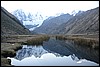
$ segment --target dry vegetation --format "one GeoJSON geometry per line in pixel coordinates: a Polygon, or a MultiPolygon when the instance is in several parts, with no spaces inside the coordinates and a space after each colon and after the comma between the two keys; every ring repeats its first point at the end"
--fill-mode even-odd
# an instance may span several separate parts
{"type": "Polygon", "coordinates": [[[16,51],[19,49],[21,49],[23,44],[32,45],[42,45],[43,41],[45,41],[49,40],[50,36],[51,37],[62,40],[73,40],[75,44],[81,45],[85,45],[96,49],[99,49],[99,36],[95,35],[13,35],[9,36],[2,36],[1,39],[1,65],[4,66],[10,66],[10,64],[8,63],[10,63],[9,59],[6,58],[9,57],[14,57],[16,55],[16,51]]]}
{"type": "Polygon", "coordinates": [[[28,45],[38,45],[43,43],[43,41],[45,41],[49,39],[49,36],[45,35],[9,35],[11,36],[7,35],[5,36],[1,36],[1,61],[2,59],[1,65],[4,66],[10,66],[11,65],[9,61],[10,60],[6,58],[9,57],[13,57],[17,54],[16,53],[17,50],[22,48],[22,45],[26,43],[28,45]]]}
{"type": "Polygon", "coordinates": [[[13,65],[9,65],[11,64],[11,60],[5,58],[1,58],[1,66],[11,66],[13,65]]]}
{"type": "Polygon", "coordinates": [[[32,39],[25,41],[27,42],[23,44],[32,45],[42,45],[43,43],[43,41],[45,41],[49,40],[50,37],[48,36],[39,36],[41,37],[32,38],[32,39]]]}
{"type": "Polygon", "coordinates": [[[75,44],[80,45],[84,45],[97,49],[99,49],[99,36],[97,35],[68,35],[64,36],[62,35],[58,35],[57,34],[56,39],[63,40],[73,40],[75,44]]]}
{"type": "Polygon", "coordinates": [[[17,54],[16,53],[17,50],[22,48],[20,43],[1,43],[1,66],[12,66],[10,65],[11,61],[10,59],[7,59],[7,57],[13,57],[17,54]]]}

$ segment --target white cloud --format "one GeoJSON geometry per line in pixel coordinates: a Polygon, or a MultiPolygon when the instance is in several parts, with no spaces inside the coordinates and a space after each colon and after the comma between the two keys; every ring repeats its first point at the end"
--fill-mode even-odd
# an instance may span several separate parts
{"type": "Polygon", "coordinates": [[[65,13],[70,13],[74,10],[83,10],[84,11],[95,8],[99,6],[99,1],[1,1],[1,6],[8,10],[10,12],[11,12],[17,9],[22,9],[28,12],[29,11],[30,12],[34,12],[32,13],[39,11],[37,12],[41,12],[46,15],[56,15],[54,14],[62,12],[65,13]]]}

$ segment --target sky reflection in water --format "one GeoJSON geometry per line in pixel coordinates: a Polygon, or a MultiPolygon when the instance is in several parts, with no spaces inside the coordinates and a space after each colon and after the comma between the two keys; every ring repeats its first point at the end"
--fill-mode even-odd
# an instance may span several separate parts
{"type": "MultiPolygon", "coordinates": [[[[85,59],[78,59],[74,54],[72,55],[66,56],[62,56],[59,54],[55,53],[51,53],[47,52],[46,51],[45,49],[46,54],[45,52],[43,55],[42,53],[40,57],[36,57],[35,55],[31,55],[30,57],[26,57],[24,59],[20,60],[18,60],[14,58],[10,58],[11,60],[11,64],[17,66],[98,66],[100,65],[96,63],[85,59]],[[72,59],[73,58],[75,59],[72,59]]],[[[29,48],[31,48],[35,47],[33,50],[36,48],[38,49],[37,52],[41,51],[41,48],[43,52],[44,48],[43,50],[42,46],[36,47],[37,46],[33,46],[29,48]]],[[[29,49],[28,45],[27,47],[26,46],[23,47],[26,47],[26,48],[22,48],[25,49],[27,48],[28,50],[29,49]]],[[[23,55],[25,56],[25,54],[23,55]]]]}
{"type": "Polygon", "coordinates": [[[12,60],[11,64],[17,66],[97,66],[99,65],[95,63],[87,60],[86,59],[82,59],[78,61],[76,61],[72,60],[71,55],[67,57],[67,56],[60,57],[56,57],[54,54],[50,53],[45,53],[47,54],[43,54],[40,58],[38,56],[37,58],[33,55],[30,57],[28,57],[22,60],[21,61],[13,58],[11,58],[11,62],[12,60]]]}
{"type": "Polygon", "coordinates": [[[48,40],[50,41],[44,42],[42,46],[31,46],[23,45],[23,48],[17,51],[16,56],[14,58],[10,58],[11,60],[11,65],[20,66],[99,66],[99,58],[98,60],[99,56],[99,51],[97,50],[92,49],[88,47],[76,45],[74,42],[70,41],[64,41],[53,39],[48,40]]]}

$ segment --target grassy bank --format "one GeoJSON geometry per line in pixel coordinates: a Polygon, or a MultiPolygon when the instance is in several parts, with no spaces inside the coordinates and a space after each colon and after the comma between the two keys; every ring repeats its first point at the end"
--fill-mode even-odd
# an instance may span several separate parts
{"type": "Polygon", "coordinates": [[[20,49],[21,49],[23,44],[32,45],[40,45],[41,44],[42,46],[43,41],[45,41],[49,40],[49,36],[45,35],[14,35],[8,36],[10,35],[3,35],[5,36],[1,36],[1,62],[2,60],[1,65],[4,66],[11,66],[11,62],[8,60],[11,60],[6,58],[8,57],[12,57],[16,56],[16,51],[20,49]]]}
{"type": "Polygon", "coordinates": [[[95,35],[66,35],[68,36],[58,35],[60,36],[56,36],[55,35],[56,39],[63,40],[70,40],[74,41],[75,44],[80,45],[88,46],[96,49],[99,49],[99,38],[95,35]]]}
{"type": "Polygon", "coordinates": [[[42,45],[43,43],[43,41],[48,41],[50,37],[48,36],[42,36],[34,38],[33,38],[29,40],[27,40],[25,44],[24,42],[23,44],[30,45],[42,45]]]}
{"type": "Polygon", "coordinates": [[[9,43],[1,43],[1,66],[11,66],[11,60],[6,58],[8,57],[12,57],[16,56],[16,51],[22,48],[21,44],[19,43],[11,43],[13,44],[9,43]]]}
{"type": "Polygon", "coordinates": [[[96,35],[12,35],[10,36],[1,36],[1,62],[2,60],[1,65],[4,66],[10,66],[11,65],[9,59],[6,58],[9,57],[13,57],[17,54],[16,53],[17,50],[22,48],[22,45],[26,45],[24,44],[29,45],[38,45],[36,46],[44,44],[43,43],[43,41],[48,41],[50,37],[55,38],[61,40],[70,40],[74,41],[75,44],[88,46],[94,48],[95,49],[99,49],[99,37],[96,35]]]}
{"type": "Polygon", "coordinates": [[[10,59],[2,58],[1,59],[1,66],[11,66],[13,65],[9,65],[11,64],[11,60],[10,59]]]}

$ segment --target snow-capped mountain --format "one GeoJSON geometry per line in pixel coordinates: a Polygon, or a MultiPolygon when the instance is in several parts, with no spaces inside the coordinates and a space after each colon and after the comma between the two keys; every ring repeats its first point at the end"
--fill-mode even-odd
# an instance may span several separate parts
{"type": "Polygon", "coordinates": [[[46,16],[45,16],[38,12],[34,13],[29,12],[25,12],[25,11],[21,9],[18,9],[14,11],[13,10],[12,14],[19,19],[24,26],[30,30],[30,31],[35,29],[37,27],[41,26],[42,22],[48,17],[46,16]],[[29,25],[28,27],[26,26],[29,25]],[[33,28],[32,26],[33,24],[33,28]],[[35,25],[36,25],[36,26],[35,27],[35,25]],[[32,27],[29,27],[30,26],[32,27]]]}
{"type": "Polygon", "coordinates": [[[84,12],[85,11],[77,10],[73,10],[71,13],[71,15],[75,16],[84,12]]]}
{"type": "MultiPolygon", "coordinates": [[[[50,50],[49,52],[42,47],[44,46],[31,46],[23,45],[23,48],[22,49],[17,51],[15,58],[15,59],[20,60],[25,59],[23,58],[31,57],[33,54],[37,59],[37,57],[40,58],[43,54],[50,53],[52,52],[50,50]]],[[[57,53],[53,52],[53,54],[57,57],[63,56],[57,53]]]]}
{"type": "Polygon", "coordinates": [[[17,54],[15,58],[19,60],[21,60],[27,57],[29,57],[33,55],[36,57],[40,57],[44,54],[49,52],[45,50],[44,50],[42,46],[31,46],[23,45],[23,48],[17,52],[17,54]]]}
{"type": "Polygon", "coordinates": [[[56,13],[55,17],[62,15],[64,15],[64,13],[56,13]]]}

